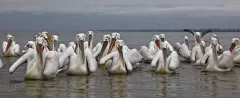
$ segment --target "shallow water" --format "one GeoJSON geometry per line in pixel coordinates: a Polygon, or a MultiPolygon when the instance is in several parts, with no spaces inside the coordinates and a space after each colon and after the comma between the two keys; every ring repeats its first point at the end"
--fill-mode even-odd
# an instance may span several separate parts
{"type": "MultiPolygon", "coordinates": [[[[146,64],[141,64],[140,67],[130,74],[126,75],[110,75],[106,72],[99,69],[94,73],[89,76],[66,76],[65,74],[61,74],[56,78],[52,80],[44,81],[25,81],[24,76],[26,68],[26,64],[24,64],[17,69],[11,76],[8,72],[9,67],[18,59],[9,57],[7,58],[2,58],[5,66],[3,69],[0,69],[0,94],[1,98],[30,98],[34,97],[43,98],[47,97],[56,98],[82,98],[86,97],[91,98],[141,98],[178,97],[202,98],[211,97],[239,97],[240,93],[240,68],[233,68],[232,72],[222,73],[207,73],[203,72],[197,67],[190,64],[181,63],[180,67],[177,71],[178,74],[164,75],[158,75],[150,71],[150,65],[146,64]]],[[[135,48],[139,49],[143,45],[147,45],[152,36],[160,33],[150,32],[121,32],[121,37],[130,48],[135,48]]],[[[178,41],[182,42],[185,35],[189,36],[189,40],[193,40],[193,36],[185,32],[166,32],[166,37],[172,45],[178,41]]],[[[222,32],[220,33],[216,33],[224,47],[224,49],[229,49],[232,37],[239,37],[239,33],[232,32],[230,33],[222,32]]],[[[22,49],[24,49],[23,47],[27,41],[33,39],[35,34],[31,33],[24,33],[15,32],[11,33],[15,36],[15,40],[19,43],[22,49]]],[[[60,37],[60,42],[67,44],[70,40],[74,41],[76,33],[67,33],[61,32],[57,33],[60,37]]],[[[95,32],[94,46],[97,42],[102,41],[102,35],[107,33],[95,32]]],[[[0,33],[0,42],[4,41],[7,33],[0,33]]],[[[208,42],[210,34],[204,37],[208,42]]]]}

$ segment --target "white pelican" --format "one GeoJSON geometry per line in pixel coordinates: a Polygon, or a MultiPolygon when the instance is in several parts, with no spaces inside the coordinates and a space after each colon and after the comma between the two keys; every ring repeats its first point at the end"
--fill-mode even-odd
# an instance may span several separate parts
{"type": "Polygon", "coordinates": [[[66,51],[63,54],[59,60],[61,66],[68,57],[70,58],[68,67],[66,75],[88,75],[96,71],[97,67],[97,63],[96,60],[93,55],[90,48],[85,48],[84,44],[86,35],[82,33],[78,33],[76,37],[77,40],[76,53],[74,51],[72,47],[68,47],[66,51]]]}
{"type": "Polygon", "coordinates": [[[207,51],[204,55],[201,60],[202,65],[203,64],[207,61],[207,65],[205,71],[218,71],[222,72],[226,71],[230,71],[230,69],[233,63],[233,54],[234,56],[236,46],[239,42],[237,40],[233,39],[233,42],[229,50],[230,51],[224,51],[223,54],[218,57],[217,52],[217,46],[218,42],[216,38],[212,38],[211,41],[212,39],[212,49],[207,51]]]}
{"type": "Polygon", "coordinates": [[[133,67],[130,61],[129,62],[129,57],[126,55],[127,51],[127,50],[123,48],[124,44],[122,40],[117,40],[116,43],[117,51],[113,52],[112,52],[104,57],[100,59],[100,64],[105,64],[108,60],[112,60],[111,66],[107,69],[109,73],[114,74],[124,74],[132,72],[133,68],[133,67]]]}
{"type": "Polygon", "coordinates": [[[183,30],[187,32],[188,32],[194,35],[195,39],[195,45],[192,49],[190,56],[190,61],[196,63],[193,65],[201,65],[200,62],[200,61],[203,56],[205,52],[205,42],[201,41],[201,37],[202,37],[206,34],[212,31],[210,30],[204,30],[202,33],[198,32],[194,32],[193,30],[185,29],[183,30]]]}
{"type": "Polygon", "coordinates": [[[74,49],[75,51],[76,45],[72,40],[70,43],[69,41],[68,47],[70,47],[74,49]]]}
{"type": "MultiPolygon", "coordinates": [[[[111,37],[110,44],[106,45],[108,46],[104,48],[106,49],[103,50],[103,53],[105,50],[106,54],[104,55],[111,54],[109,53],[113,52],[117,51],[116,42],[119,38],[120,40],[120,34],[115,32],[113,32],[111,37]]],[[[112,60],[108,60],[108,61],[105,62],[107,63],[102,64],[101,63],[99,67],[105,69],[109,67],[110,67],[110,66],[112,62],[112,60]]],[[[102,55],[98,55],[101,57],[97,58],[98,60],[102,58],[104,54],[101,56],[102,55]]]]}
{"type": "MultiPolygon", "coordinates": [[[[215,35],[217,34],[214,34],[210,37],[212,38],[216,38],[218,43],[217,44],[216,48],[218,53],[222,53],[223,48],[217,36],[215,35]]],[[[211,45],[213,44],[210,44],[209,47],[209,48],[213,47],[211,45]]],[[[206,51],[208,50],[206,49],[205,49],[206,51]]]]}
{"type": "Polygon", "coordinates": [[[6,56],[18,56],[20,53],[20,46],[17,44],[16,43],[14,40],[14,37],[12,35],[8,34],[7,37],[7,41],[8,39],[7,43],[5,40],[3,43],[3,48],[2,46],[3,51],[3,55],[6,56]]]}
{"type": "Polygon", "coordinates": [[[236,42],[235,48],[236,47],[235,51],[235,55],[233,60],[234,64],[234,66],[240,66],[240,45],[239,44],[240,42],[238,38],[235,38],[236,42]]]}
{"type": "Polygon", "coordinates": [[[26,50],[21,51],[24,53],[26,53],[27,52],[29,48],[35,49],[36,47],[35,42],[33,41],[28,41],[26,45],[24,47],[28,49],[26,50]]]}
{"type": "Polygon", "coordinates": [[[154,56],[158,51],[160,47],[158,46],[160,45],[159,42],[160,38],[159,35],[154,35],[152,39],[152,41],[150,41],[149,46],[149,48],[145,47],[147,46],[142,46],[140,50],[140,53],[143,57],[143,62],[148,63],[150,63],[152,60],[154,56]]]}
{"type": "Polygon", "coordinates": [[[54,51],[61,52],[65,52],[67,48],[64,44],[59,44],[58,49],[57,46],[59,38],[59,36],[57,35],[52,35],[52,42],[53,40],[52,47],[53,52],[54,51]]]}
{"type": "Polygon", "coordinates": [[[157,73],[164,74],[170,73],[174,73],[179,66],[180,63],[179,60],[177,52],[173,51],[171,53],[168,57],[167,52],[167,44],[164,43],[160,44],[161,49],[160,47],[160,49],[154,57],[151,63],[151,67],[155,69],[153,70],[157,73]]]}
{"type": "Polygon", "coordinates": [[[107,35],[104,35],[103,38],[103,44],[99,43],[95,46],[99,48],[95,50],[94,48],[95,51],[94,56],[94,57],[98,59],[98,60],[108,54],[106,53],[108,52],[110,43],[111,37],[108,33],[107,35]]]}
{"type": "Polygon", "coordinates": [[[166,40],[165,35],[166,34],[160,34],[160,38],[161,44],[162,42],[165,46],[166,44],[167,49],[167,53],[171,53],[173,50],[173,48],[170,43],[166,40]]]}
{"type": "Polygon", "coordinates": [[[45,32],[40,33],[40,37],[43,37],[47,43],[47,47],[50,52],[52,49],[53,48],[49,45],[51,45],[50,42],[53,42],[52,37],[53,36],[50,36],[48,32],[44,31],[45,32]]]}
{"type": "Polygon", "coordinates": [[[40,37],[39,36],[36,40],[36,49],[29,48],[28,52],[26,53],[21,57],[10,67],[9,72],[10,74],[14,72],[20,65],[26,61],[27,61],[27,69],[25,77],[25,79],[43,79],[51,77],[55,77],[58,72],[58,60],[56,60],[57,56],[53,55],[47,51],[45,50],[47,50],[46,45],[47,47],[47,43],[45,43],[44,38],[40,37]]]}
{"type": "Polygon", "coordinates": [[[189,46],[188,37],[186,36],[185,35],[184,42],[182,45],[178,42],[176,44],[174,48],[175,48],[178,54],[182,57],[187,60],[190,60],[190,54],[191,52],[189,46]]]}
{"type": "Polygon", "coordinates": [[[111,42],[109,46],[108,54],[112,52],[117,51],[116,44],[116,40],[120,39],[120,34],[116,32],[113,32],[111,37],[111,39],[112,37],[111,42]]]}

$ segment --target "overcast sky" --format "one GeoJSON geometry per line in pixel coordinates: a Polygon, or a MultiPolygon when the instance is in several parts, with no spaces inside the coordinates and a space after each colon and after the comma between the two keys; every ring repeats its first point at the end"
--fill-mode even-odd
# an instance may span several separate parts
{"type": "MultiPolygon", "coordinates": [[[[238,27],[240,24],[239,18],[240,18],[240,0],[0,0],[0,22],[1,29],[8,28],[15,28],[19,22],[25,22],[25,26],[26,25],[37,25],[33,27],[38,29],[37,24],[42,24],[47,23],[48,27],[49,28],[53,27],[58,28],[58,24],[70,24],[73,26],[75,26],[87,24],[88,26],[83,27],[79,27],[79,29],[124,29],[159,28],[185,28],[187,27],[192,28],[215,27],[223,28],[238,27]],[[50,20],[46,18],[53,18],[58,20],[52,21],[48,21],[50,20]],[[81,19],[72,17],[82,17],[81,19]],[[100,23],[96,20],[101,20],[100,23]],[[36,21],[36,19],[40,20],[42,21],[36,21]],[[27,20],[24,18],[29,17],[27,20]],[[24,13],[26,15],[20,15],[24,13]]],[[[27,26],[23,29],[32,28],[27,26]]],[[[40,26],[39,28],[44,29],[44,26],[40,26]]]]}

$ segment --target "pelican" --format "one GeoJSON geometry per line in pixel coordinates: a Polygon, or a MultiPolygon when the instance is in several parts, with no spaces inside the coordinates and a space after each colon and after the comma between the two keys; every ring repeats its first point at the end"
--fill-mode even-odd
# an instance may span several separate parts
{"type": "Polygon", "coordinates": [[[8,34],[7,37],[7,41],[8,39],[7,43],[5,40],[3,43],[3,48],[2,46],[3,51],[3,55],[6,56],[18,56],[20,53],[20,46],[17,44],[16,43],[14,40],[14,37],[12,35],[8,34]]]}
{"type": "Polygon", "coordinates": [[[152,41],[150,41],[149,46],[149,48],[145,47],[147,46],[142,46],[140,50],[140,53],[143,57],[143,62],[148,63],[150,63],[152,60],[155,54],[156,54],[160,47],[158,46],[160,45],[159,42],[160,38],[159,35],[154,35],[152,39],[152,41]]]}
{"type": "Polygon", "coordinates": [[[240,40],[233,39],[232,45],[231,46],[229,50],[230,51],[224,51],[223,54],[218,57],[217,52],[217,46],[218,42],[216,38],[212,38],[212,44],[211,42],[212,49],[208,51],[204,55],[201,60],[202,65],[203,64],[207,61],[207,65],[205,71],[217,71],[221,72],[230,71],[231,67],[233,63],[233,57],[235,53],[235,50],[236,46],[239,42],[238,41],[240,40]]]}
{"type": "Polygon", "coordinates": [[[191,52],[189,46],[188,37],[186,36],[185,35],[184,40],[185,41],[182,45],[178,42],[177,42],[174,48],[176,49],[178,54],[182,57],[187,60],[190,60],[190,54],[191,52]]]}
{"type": "MultiPolygon", "coordinates": [[[[103,56],[104,55],[111,54],[109,53],[117,51],[116,42],[119,38],[120,40],[120,34],[116,32],[113,32],[111,36],[110,44],[106,45],[108,46],[106,47],[105,48],[102,52],[106,51],[104,52],[107,54],[105,54],[99,55],[99,58],[97,58],[98,60],[102,58],[103,56]]],[[[106,61],[104,64],[100,64],[100,66],[98,67],[105,69],[109,67],[110,67],[110,66],[112,62],[112,60],[110,60],[106,61]]]]}
{"type": "MultiPolygon", "coordinates": [[[[210,37],[212,38],[216,38],[218,43],[217,44],[216,48],[218,53],[222,53],[223,48],[217,36],[215,35],[217,34],[214,34],[210,37]]],[[[209,48],[213,47],[211,45],[213,44],[210,44],[209,47],[209,48]]],[[[206,51],[208,50],[206,49],[205,49],[206,51]]]]}
{"type": "Polygon", "coordinates": [[[30,48],[35,49],[36,47],[35,42],[33,41],[28,41],[26,45],[24,47],[28,49],[26,50],[21,51],[24,53],[28,52],[29,47],[30,48]]]}
{"type": "Polygon", "coordinates": [[[111,38],[112,37],[108,34],[107,34],[103,36],[103,44],[99,43],[95,46],[99,48],[95,50],[94,48],[95,51],[94,56],[94,57],[98,59],[96,60],[98,60],[108,54],[106,53],[108,52],[111,38]]]}
{"type": "Polygon", "coordinates": [[[95,72],[97,68],[97,64],[96,60],[93,55],[90,48],[85,48],[84,44],[86,35],[82,33],[78,33],[76,37],[77,41],[76,52],[73,51],[75,50],[71,47],[68,47],[66,51],[63,54],[59,60],[60,64],[62,65],[67,58],[70,58],[68,67],[66,75],[89,75],[94,72],[95,72]]]}
{"type": "Polygon", "coordinates": [[[114,52],[112,52],[104,57],[100,59],[100,64],[105,64],[107,61],[112,59],[112,62],[110,67],[107,68],[109,69],[107,69],[110,74],[124,74],[132,72],[133,68],[133,67],[126,54],[127,53],[126,49],[122,48],[124,47],[124,44],[122,40],[117,40],[116,43],[117,50],[114,52]]]}
{"type": "Polygon", "coordinates": [[[195,45],[192,49],[190,56],[190,61],[196,63],[193,65],[201,65],[200,62],[200,61],[203,56],[205,52],[205,47],[204,49],[205,45],[205,42],[201,41],[201,38],[208,33],[212,31],[210,30],[204,30],[202,33],[198,32],[194,32],[193,30],[185,29],[183,30],[187,32],[188,32],[194,35],[195,37],[195,45]]]}
{"type": "Polygon", "coordinates": [[[45,32],[40,33],[40,37],[43,37],[47,43],[47,47],[50,52],[52,49],[53,48],[49,45],[51,45],[50,42],[53,42],[52,37],[53,36],[50,36],[48,32],[44,31],[45,32]]]}
{"type": "Polygon", "coordinates": [[[235,47],[236,47],[235,51],[235,55],[233,60],[234,64],[234,66],[240,66],[240,51],[239,53],[240,49],[239,42],[240,42],[238,38],[233,39],[237,42],[234,43],[236,43],[235,47]]]}
{"type": "Polygon", "coordinates": [[[75,51],[76,45],[72,40],[70,43],[69,41],[68,47],[70,47],[74,49],[75,51]]]}
{"type": "Polygon", "coordinates": [[[53,42],[52,45],[52,50],[54,51],[61,52],[65,52],[67,48],[64,44],[59,44],[59,46],[57,49],[57,44],[59,43],[57,43],[59,39],[59,36],[57,35],[52,35],[52,38],[51,38],[53,42]]]}
{"type": "Polygon", "coordinates": [[[160,50],[159,49],[157,53],[154,57],[151,63],[151,67],[155,69],[153,70],[157,73],[163,74],[174,73],[179,66],[180,63],[179,60],[177,52],[173,51],[171,53],[168,57],[167,53],[167,49],[168,45],[165,43],[160,44],[161,47],[160,50]]]}
{"type": "Polygon", "coordinates": [[[47,51],[47,43],[45,43],[44,38],[40,37],[39,36],[36,40],[36,49],[30,48],[29,49],[25,54],[21,57],[10,67],[9,72],[11,74],[23,63],[26,61],[27,61],[27,69],[25,77],[25,79],[29,79],[32,80],[50,78],[55,77],[58,72],[58,60],[56,60],[57,56],[53,55],[47,51]]]}
{"type": "Polygon", "coordinates": [[[172,52],[173,50],[173,48],[170,43],[166,40],[165,35],[166,34],[160,34],[160,39],[161,43],[165,44],[166,46],[168,51],[166,52],[172,52]]]}

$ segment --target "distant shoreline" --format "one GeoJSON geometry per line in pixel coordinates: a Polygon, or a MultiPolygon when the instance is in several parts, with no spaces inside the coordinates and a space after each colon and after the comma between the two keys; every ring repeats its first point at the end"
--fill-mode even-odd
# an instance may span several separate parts
{"type": "MultiPolygon", "coordinates": [[[[119,30],[115,29],[117,30],[111,29],[105,29],[103,30],[92,30],[91,31],[104,32],[184,32],[183,29],[174,29],[170,30],[166,29],[147,29],[131,30],[119,30]]],[[[0,30],[0,32],[39,32],[43,31],[54,32],[59,32],[57,31],[63,32],[61,31],[68,32],[80,32],[89,31],[91,30],[87,30],[0,30]]],[[[240,29],[213,29],[209,28],[211,29],[191,29],[197,32],[200,32],[204,30],[212,30],[212,32],[240,32],[240,29]]]]}
{"type": "MultiPolygon", "coordinates": [[[[185,32],[182,30],[93,30],[93,31],[108,32],[185,32]]],[[[216,30],[210,29],[208,29],[213,31],[211,32],[240,32],[240,28],[239,30],[216,30]]],[[[204,30],[202,30],[195,30],[193,31],[200,32],[204,30]]]]}

